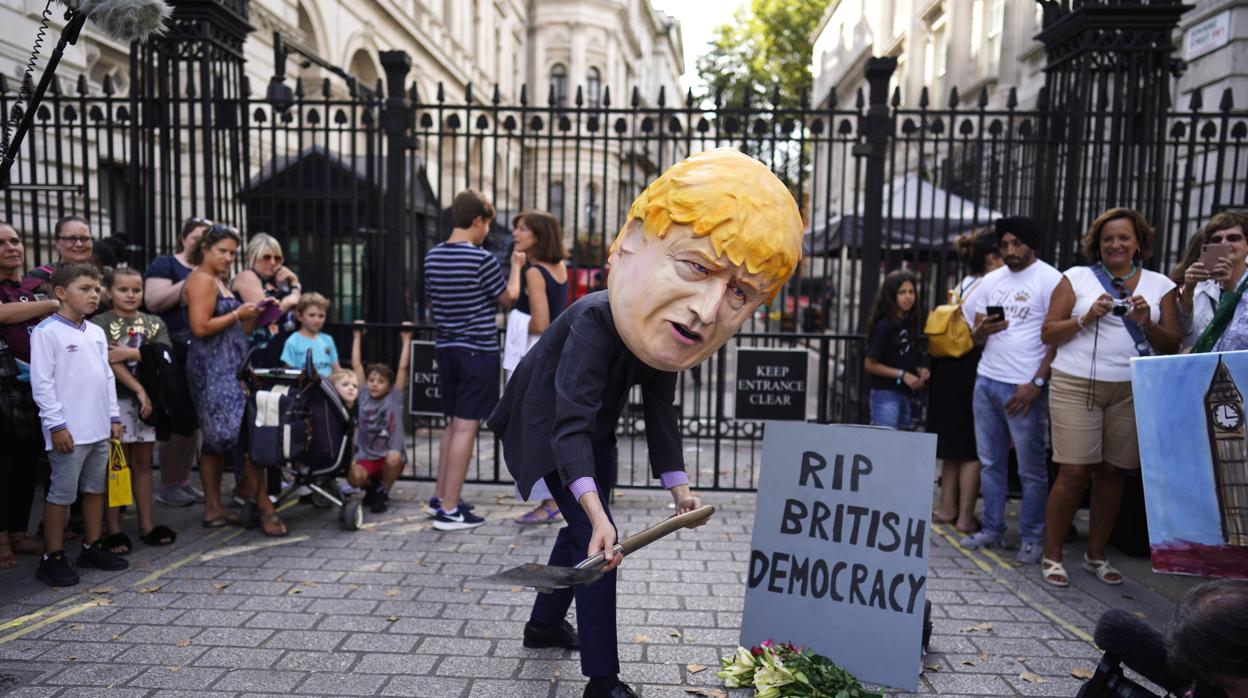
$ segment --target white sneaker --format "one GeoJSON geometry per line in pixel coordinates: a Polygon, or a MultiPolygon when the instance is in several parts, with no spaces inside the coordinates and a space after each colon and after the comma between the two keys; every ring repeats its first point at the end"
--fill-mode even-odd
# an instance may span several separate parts
{"type": "Polygon", "coordinates": [[[448,514],[439,509],[435,515],[433,525],[436,530],[446,531],[465,530],[481,526],[485,523],[484,519],[466,511],[460,510],[453,514],[448,514]]]}

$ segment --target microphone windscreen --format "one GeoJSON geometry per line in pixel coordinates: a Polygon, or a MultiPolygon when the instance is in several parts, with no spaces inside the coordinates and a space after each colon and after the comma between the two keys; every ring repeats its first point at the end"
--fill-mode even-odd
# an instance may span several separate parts
{"type": "Polygon", "coordinates": [[[1169,669],[1165,640],[1161,634],[1133,615],[1121,609],[1112,609],[1102,614],[1095,627],[1094,640],[1101,649],[1118,657],[1125,665],[1159,686],[1171,692],[1180,693],[1186,688],[1187,682],[1169,669]]]}
{"type": "Polygon", "coordinates": [[[151,35],[163,33],[165,20],[170,16],[172,9],[164,0],[62,0],[66,5],[74,8],[83,13],[102,32],[124,43],[128,43],[134,40],[143,41],[151,35]]]}

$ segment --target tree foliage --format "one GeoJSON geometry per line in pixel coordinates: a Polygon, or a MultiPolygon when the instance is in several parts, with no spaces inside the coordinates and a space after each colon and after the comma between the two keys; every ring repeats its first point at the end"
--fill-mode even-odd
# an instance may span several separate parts
{"type": "Polygon", "coordinates": [[[718,27],[706,53],[698,58],[697,69],[711,96],[721,94],[724,104],[741,104],[748,93],[751,103],[770,103],[777,85],[780,89],[782,106],[795,106],[803,89],[810,90],[813,33],[830,0],[751,0],[748,9],[744,4],[735,12],[733,21],[718,27]]]}

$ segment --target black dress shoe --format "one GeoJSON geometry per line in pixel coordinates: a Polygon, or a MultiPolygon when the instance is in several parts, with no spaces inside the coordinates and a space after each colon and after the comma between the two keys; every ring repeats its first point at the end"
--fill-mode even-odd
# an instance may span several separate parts
{"type": "Polygon", "coordinates": [[[523,646],[530,649],[549,648],[560,648],[572,650],[579,650],[579,638],[575,629],[566,621],[556,626],[541,626],[529,620],[524,629],[523,646]]]}
{"type": "Polygon", "coordinates": [[[582,698],[640,698],[639,694],[626,684],[622,682],[618,682],[614,687],[607,691],[595,690],[591,684],[586,685],[582,698]]]}

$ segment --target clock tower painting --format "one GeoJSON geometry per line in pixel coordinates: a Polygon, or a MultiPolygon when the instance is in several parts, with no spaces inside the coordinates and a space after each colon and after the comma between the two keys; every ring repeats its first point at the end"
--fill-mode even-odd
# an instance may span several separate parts
{"type": "Polygon", "coordinates": [[[1243,397],[1224,362],[1220,357],[1204,399],[1205,415],[1209,437],[1215,488],[1224,543],[1234,546],[1248,546],[1248,443],[1245,439],[1245,407],[1243,397]]]}

